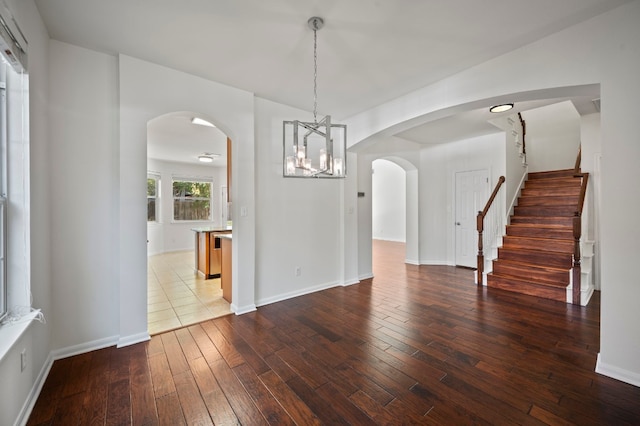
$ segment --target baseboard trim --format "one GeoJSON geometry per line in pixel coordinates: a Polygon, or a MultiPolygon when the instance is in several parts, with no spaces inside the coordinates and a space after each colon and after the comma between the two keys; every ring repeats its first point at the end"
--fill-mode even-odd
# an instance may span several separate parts
{"type": "Polygon", "coordinates": [[[231,311],[235,313],[236,315],[240,315],[256,311],[257,309],[256,305],[254,304],[248,305],[241,307],[236,306],[238,305],[232,304],[230,306],[231,311]]]}
{"type": "Polygon", "coordinates": [[[95,350],[117,345],[119,340],[119,336],[113,336],[88,342],[63,348],[51,351],[51,355],[54,361],[72,356],[89,352],[95,350]]]}
{"type": "Polygon", "coordinates": [[[419,266],[420,264],[419,260],[415,259],[405,259],[405,263],[408,264],[415,265],[419,266]]]}
{"type": "Polygon", "coordinates": [[[147,330],[144,332],[133,335],[127,336],[123,338],[122,337],[118,339],[117,346],[118,348],[132,345],[150,340],[150,336],[147,330]]]}
{"type": "Polygon", "coordinates": [[[342,285],[337,282],[329,283],[308,288],[296,291],[286,293],[276,296],[268,298],[262,299],[256,301],[256,306],[263,306],[278,302],[305,295],[313,293],[335,287],[342,285]]]}
{"type": "Polygon", "coordinates": [[[587,306],[595,290],[593,286],[588,286],[590,287],[586,290],[582,290],[581,293],[581,306],[587,306]]]}
{"type": "Polygon", "coordinates": [[[456,266],[455,262],[451,261],[441,261],[425,260],[421,260],[419,264],[419,265],[436,266],[456,266]]]}
{"type": "Polygon", "coordinates": [[[375,240],[391,242],[403,243],[406,244],[406,239],[393,239],[377,237],[374,237],[371,239],[375,240]]]}
{"type": "Polygon", "coordinates": [[[632,385],[640,388],[640,374],[623,369],[615,366],[609,365],[601,361],[601,355],[602,354],[598,353],[595,371],[597,373],[632,385]]]}
{"type": "Polygon", "coordinates": [[[357,278],[361,281],[371,279],[375,278],[373,277],[375,276],[371,273],[368,273],[366,274],[361,275],[357,278]]]}
{"type": "Polygon", "coordinates": [[[14,426],[22,425],[21,426],[26,425],[39,396],[53,364],[54,360],[51,352],[50,352],[36,379],[14,424],[14,426]]]}
{"type": "Polygon", "coordinates": [[[341,284],[344,288],[345,287],[353,285],[361,283],[359,279],[352,279],[347,281],[346,281],[341,284]]]}

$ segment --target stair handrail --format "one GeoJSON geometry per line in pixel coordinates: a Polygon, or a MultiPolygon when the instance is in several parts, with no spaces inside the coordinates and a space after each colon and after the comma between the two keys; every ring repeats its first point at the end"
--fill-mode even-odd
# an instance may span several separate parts
{"type": "Polygon", "coordinates": [[[478,212],[477,219],[478,243],[477,268],[477,281],[478,285],[483,285],[484,260],[483,243],[484,219],[492,205],[494,200],[496,197],[500,188],[505,181],[505,176],[500,176],[496,185],[492,193],[483,210],[478,212]]]}
{"type": "Polygon", "coordinates": [[[522,153],[524,156],[526,162],[526,123],[522,116],[522,115],[519,111],[518,116],[519,120],[521,124],[522,130],[522,153]]]}
{"type": "MultiPolygon", "coordinates": [[[[573,236],[574,240],[573,259],[573,275],[572,280],[573,284],[572,301],[573,304],[580,304],[581,280],[581,250],[580,245],[582,225],[582,214],[588,181],[589,177],[589,173],[575,173],[574,177],[582,179],[580,192],[578,200],[577,208],[574,214],[573,221],[573,236]]],[[[579,151],[578,158],[581,156],[579,151]]]]}
{"type": "Polygon", "coordinates": [[[581,165],[581,147],[580,145],[578,152],[574,168],[575,173],[578,174],[580,173],[581,165]]]}

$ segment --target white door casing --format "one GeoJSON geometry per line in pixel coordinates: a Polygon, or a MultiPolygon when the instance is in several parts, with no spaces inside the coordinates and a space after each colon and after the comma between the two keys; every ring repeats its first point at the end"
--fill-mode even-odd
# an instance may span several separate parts
{"type": "Polygon", "coordinates": [[[477,238],[476,220],[478,211],[482,210],[488,198],[488,169],[470,171],[456,172],[455,181],[455,262],[456,266],[462,266],[475,268],[477,265],[477,238]]]}
{"type": "Polygon", "coordinates": [[[221,227],[224,228],[227,226],[228,214],[227,191],[227,186],[222,186],[221,188],[220,207],[220,211],[221,227]]]}

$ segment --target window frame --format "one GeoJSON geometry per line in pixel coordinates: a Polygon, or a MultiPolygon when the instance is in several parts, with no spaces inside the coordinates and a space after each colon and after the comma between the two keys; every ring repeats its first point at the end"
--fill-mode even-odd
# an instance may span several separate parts
{"type": "Polygon", "coordinates": [[[160,216],[161,208],[160,210],[161,196],[161,178],[160,174],[153,172],[147,172],[147,186],[149,180],[152,179],[155,181],[155,195],[150,196],[147,189],[147,223],[160,223],[160,216]],[[149,199],[155,199],[155,205],[154,220],[149,220],[149,199]]]}
{"type": "Polygon", "coordinates": [[[7,265],[7,251],[6,253],[7,245],[7,213],[6,208],[7,204],[5,196],[0,196],[0,322],[8,313],[8,308],[7,265]]]}
{"type": "Polygon", "coordinates": [[[7,315],[9,310],[8,301],[7,259],[7,249],[8,245],[7,232],[8,228],[7,199],[7,148],[8,150],[7,123],[6,82],[0,82],[0,322],[7,315]]]}
{"type": "Polygon", "coordinates": [[[209,177],[205,177],[199,176],[200,177],[180,176],[172,176],[171,189],[172,198],[171,203],[172,208],[171,223],[204,223],[213,221],[213,210],[214,206],[213,189],[213,179],[209,177]],[[209,201],[209,214],[207,219],[176,219],[175,202],[182,200],[203,201],[209,201]],[[187,198],[181,197],[176,197],[174,191],[174,182],[197,183],[205,183],[209,185],[209,197],[191,197],[187,198]]]}

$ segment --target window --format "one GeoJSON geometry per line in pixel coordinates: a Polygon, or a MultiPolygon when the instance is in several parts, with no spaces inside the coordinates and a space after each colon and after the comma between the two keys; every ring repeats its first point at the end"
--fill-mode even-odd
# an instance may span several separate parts
{"type": "MultiPolygon", "coordinates": [[[[31,310],[30,290],[31,286],[30,267],[30,226],[29,169],[29,76],[26,69],[27,54],[22,46],[26,47],[27,43],[8,9],[0,8],[0,75],[0,318],[10,316],[9,320],[15,322],[31,310]]],[[[0,341],[1,346],[8,341],[0,341]]]]}
{"type": "Polygon", "coordinates": [[[211,207],[212,181],[203,179],[180,179],[174,178],[172,183],[173,203],[173,219],[176,221],[211,221],[212,216],[211,207]]]}
{"type": "Polygon", "coordinates": [[[6,183],[7,179],[6,170],[7,170],[6,163],[7,144],[6,131],[6,91],[5,82],[1,80],[0,85],[0,321],[8,312],[7,299],[6,249],[7,245],[6,230],[7,230],[6,197],[6,183]]]}
{"type": "Polygon", "coordinates": [[[7,227],[6,220],[6,201],[5,197],[0,197],[0,321],[7,313],[7,309],[6,264],[6,231],[7,227]]]}
{"type": "Polygon", "coordinates": [[[158,210],[159,206],[159,192],[160,178],[158,174],[149,173],[147,179],[147,222],[158,222],[159,220],[158,210]]]}

